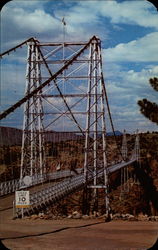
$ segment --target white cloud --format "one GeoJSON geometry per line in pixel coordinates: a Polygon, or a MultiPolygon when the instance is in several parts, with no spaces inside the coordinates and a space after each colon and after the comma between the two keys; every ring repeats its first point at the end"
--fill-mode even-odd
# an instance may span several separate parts
{"type": "MultiPolygon", "coordinates": [[[[80,38],[85,40],[94,34],[99,36],[103,39],[108,38],[108,34],[109,32],[103,24],[103,18],[109,18],[111,23],[118,28],[115,24],[122,24],[137,25],[145,27],[149,27],[157,29],[158,27],[158,17],[156,11],[149,11],[154,6],[146,1],[126,1],[119,3],[115,0],[109,1],[87,1],[77,1],[75,6],[71,7],[65,12],[65,16],[67,21],[67,29],[70,36],[74,38],[76,35],[80,38]]],[[[58,16],[62,16],[63,11],[59,11],[55,13],[58,16]]]]}
{"type": "MultiPolygon", "coordinates": [[[[126,2],[118,3],[117,4],[117,5],[113,11],[116,13],[111,16],[113,24],[114,23],[127,23],[129,22],[140,25],[140,26],[149,27],[153,27],[157,28],[158,21],[158,17],[155,11],[155,15],[151,14],[152,13],[147,10],[153,5],[150,4],[146,1],[124,1],[126,2]]],[[[114,1],[113,5],[115,3],[114,1]]]]}
{"type": "MultiPolygon", "coordinates": [[[[116,26],[117,23],[136,24],[146,27],[152,27],[157,28],[158,24],[158,17],[156,13],[149,11],[152,5],[146,1],[126,1],[119,3],[115,1],[78,1],[70,3],[63,2],[59,8],[53,7],[56,5],[52,5],[52,15],[46,12],[43,6],[47,3],[51,3],[50,1],[33,1],[17,0],[7,3],[2,10],[2,37],[5,41],[13,39],[13,31],[17,41],[19,36],[26,38],[33,36],[41,37],[39,36],[42,35],[47,38],[47,40],[51,39],[56,40],[62,39],[62,27],[61,20],[64,14],[67,23],[66,30],[66,38],[70,40],[75,40],[77,35],[78,40],[86,40],[90,37],[95,34],[99,36],[103,39],[107,38],[109,31],[102,24],[103,21],[101,17],[108,17],[112,23],[116,26]],[[67,6],[67,8],[63,7],[67,6]]],[[[54,4],[55,0],[51,2],[54,4]]]]}
{"type": "Polygon", "coordinates": [[[141,87],[144,86],[147,81],[148,83],[148,79],[151,77],[155,77],[154,76],[158,75],[158,66],[154,66],[153,68],[147,69],[143,69],[139,72],[135,72],[134,70],[129,70],[128,72],[124,72],[124,80],[133,86],[134,83],[137,88],[137,86],[141,87]]]}
{"type": "MultiPolygon", "coordinates": [[[[138,71],[133,70],[135,69],[127,70],[123,69],[123,65],[122,67],[117,64],[116,65],[112,63],[108,66],[111,70],[111,71],[106,82],[108,97],[110,105],[113,118],[117,128],[122,127],[128,128],[130,131],[134,128],[140,128],[144,131],[149,130],[157,130],[156,126],[150,122],[146,123],[148,120],[144,118],[140,112],[138,104],[137,105],[138,100],[145,98],[149,99],[150,101],[157,102],[157,94],[149,84],[149,78],[153,77],[158,75],[158,66],[154,65],[148,65],[138,71]]],[[[107,71],[108,73],[108,68],[107,71]]]]}
{"type": "Polygon", "coordinates": [[[111,19],[111,23],[118,24],[116,23],[132,24],[136,24],[145,27],[153,27],[157,29],[158,27],[158,17],[156,11],[156,10],[151,12],[150,9],[154,9],[152,4],[146,1],[124,1],[120,3],[114,0],[112,1],[86,1],[80,2],[81,6],[88,9],[90,13],[94,13],[96,15],[101,15],[104,17],[108,17],[111,19]]]}
{"type": "Polygon", "coordinates": [[[157,76],[158,74],[158,66],[156,66],[148,65],[146,68],[147,71],[154,76],[154,75],[157,76]]]}
{"type": "MultiPolygon", "coordinates": [[[[50,1],[13,1],[9,3],[3,8],[2,13],[2,40],[6,50],[6,43],[11,44],[16,44],[16,41],[22,41],[32,36],[41,39],[49,41],[51,40],[56,41],[63,40],[63,29],[61,19],[62,21],[63,14],[67,16],[65,18],[67,23],[66,28],[66,39],[69,40],[76,40],[82,40],[87,41],[93,34],[99,35],[102,31],[103,27],[95,25],[94,24],[98,18],[97,16],[90,12],[87,12],[87,9],[81,7],[80,8],[76,1],[75,7],[69,6],[68,10],[63,9],[63,10],[58,11],[58,9],[52,7],[52,15],[45,10],[43,6],[46,2],[50,3],[50,1]],[[89,21],[93,19],[93,22],[89,21]],[[29,3],[27,7],[27,2],[29,3]]],[[[103,37],[107,37],[106,33],[105,31],[103,37]]]]}
{"type": "Polygon", "coordinates": [[[141,120],[137,122],[139,123],[137,123],[140,129],[139,128],[139,132],[146,132],[150,130],[153,131],[157,131],[157,125],[153,123],[147,119],[146,120],[145,118],[141,120]]]}
{"type": "Polygon", "coordinates": [[[26,67],[19,64],[15,65],[11,64],[4,64],[6,65],[1,65],[1,90],[12,91],[16,91],[19,93],[24,94],[25,84],[25,73],[26,67]]]}
{"type": "Polygon", "coordinates": [[[8,18],[12,21],[12,25],[14,24],[17,28],[21,30],[24,29],[26,33],[29,29],[30,32],[37,32],[39,33],[44,32],[48,32],[54,29],[54,27],[58,29],[59,21],[50,15],[44,12],[44,10],[38,8],[31,12],[24,8],[18,8],[20,7],[15,8],[11,8],[10,6],[5,8],[5,12],[2,14],[6,16],[3,18],[10,17],[8,18]]]}
{"type": "Polygon", "coordinates": [[[143,97],[144,95],[148,95],[152,97],[152,98],[156,98],[156,94],[154,90],[152,88],[149,83],[149,79],[158,75],[158,66],[152,65],[151,65],[139,71],[136,71],[133,69],[127,71],[122,68],[120,68],[114,67],[114,70],[111,70],[111,74],[108,77],[107,84],[107,89],[110,95],[118,94],[117,99],[122,96],[121,94],[128,96],[128,94],[134,98],[143,97]],[[116,79],[114,76],[117,76],[117,81],[116,79]]]}
{"type": "MultiPolygon", "coordinates": [[[[67,23],[66,28],[66,40],[87,40],[94,34],[98,35],[103,41],[108,38],[109,31],[108,31],[110,21],[110,25],[114,30],[119,29],[123,32],[129,32],[120,24],[135,25],[157,29],[158,25],[158,16],[151,4],[146,1],[124,1],[120,2],[114,1],[80,1],[72,2],[62,1],[60,7],[56,0],[58,7],[51,1],[36,1],[14,0],[6,5],[2,11],[2,39],[5,43],[6,48],[9,48],[32,36],[36,36],[38,40],[47,41],[59,41],[63,39],[63,33],[61,21],[64,14],[67,23]],[[52,16],[46,9],[44,4],[47,2],[51,5],[52,16]]],[[[158,61],[157,50],[158,52],[158,32],[155,32],[151,29],[151,33],[141,38],[125,43],[118,44],[113,48],[103,49],[105,78],[107,78],[107,90],[114,120],[118,121],[118,127],[128,126],[132,129],[133,127],[142,126],[145,120],[139,112],[139,108],[137,104],[137,100],[145,97],[152,100],[156,99],[156,94],[148,82],[148,78],[158,75],[158,67],[153,64],[158,61]],[[129,66],[127,62],[139,63],[138,70],[129,66]],[[128,66],[124,69],[121,63],[126,61],[128,66]],[[148,62],[147,66],[140,66],[141,62],[148,62]]],[[[11,84],[10,91],[14,92],[14,83],[16,87],[20,86],[22,79],[22,73],[18,75],[10,68],[3,72],[3,77],[6,81],[5,90],[11,84]],[[8,74],[6,78],[5,74],[8,74]],[[12,80],[10,83],[10,77],[12,80]]],[[[15,59],[11,57],[12,63],[19,62],[23,62],[23,55],[19,52],[15,59]]],[[[63,102],[56,103],[57,107],[63,108],[63,102]]],[[[87,91],[83,83],[80,87],[83,91],[87,91]]],[[[25,80],[23,77],[23,88],[25,84],[25,80]]],[[[148,123],[148,128],[153,127],[148,123]]],[[[68,99],[69,104],[71,105],[71,100],[68,99]]],[[[138,38],[139,33],[135,34],[138,38]]],[[[130,33],[130,27],[128,26],[130,33]]]]}
{"type": "MultiPolygon", "coordinates": [[[[46,104],[48,100],[48,102],[51,106],[51,103],[55,109],[55,110],[62,111],[60,110],[65,111],[67,110],[66,104],[65,106],[64,102],[62,98],[50,98],[52,97],[48,98],[47,97],[46,101],[47,99],[46,104]]],[[[72,98],[66,97],[65,99],[67,104],[71,107],[74,103],[75,102],[74,98],[72,101],[72,98]]]]}
{"type": "Polygon", "coordinates": [[[5,9],[5,8],[9,6],[9,7],[14,8],[18,8],[16,7],[21,8],[30,9],[30,10],[34,7],[41,7],[45,4],[43,3],[49,2],[49,0],[14,0],[7,2],[3,7],[4,11],[5,9]]]}
{"type": "Polygon", "coordinates": [[[157,62],[158,60],[158,36],[158,32],[154,32],[149,34],[139,39],[135,40],[134,40],[128,43],[122,43],[113,48],[104,49],[103,52],[104,56],[106,59],[106,61],[120,61],[145,62],[149,62],[149,61],[153,62],[157,62]]]}

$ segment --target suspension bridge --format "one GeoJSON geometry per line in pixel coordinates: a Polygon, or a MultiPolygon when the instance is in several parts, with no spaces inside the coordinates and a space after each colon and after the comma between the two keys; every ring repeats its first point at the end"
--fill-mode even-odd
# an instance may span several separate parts
{"type": "MultiPolygon", "coordinates": [[[[2,59],[8,56],[24,46],[28,46],[27,58],[25,94],[22,98],[2,112],[0,115],[1,120],[6,119],[23,104],[23,121],[21,155],[20,174],[18,179],[10,180],[1,183],[0,188],[0,195],[4,197],[18,190],[28,189],[34,186],[38,185],[38,191],[30,193],[30,207],[24,209],[24,213],[30,213],[61,200],[80,189],[92,189],[94,202],[97,200],[97,189],[103,189],[105,193],[105,210],[107,215],[109,211],[108,178],[110,174],[119,170],[128,169],[128,166],[139,161],[139,136],[136,134],[135,144],[132,153],[128,157],[126,136],[124,132],[123,138],[122,147],[116,146],[117,157],[115,163],[109,158],[107,146],[107,116],[111,125],[114,137],[117,142],[104,79],[102,65],[101,41],[98,37],[94,36],[87,42],[51,42],[43,43],[34,38],[31,38],[1,54],[2,59]],[[57,156],[53,158],[55,165],[59,168],[50,166],[49,158],[47,154],[47,146],[49,140],[53,143],[52,150],[55,149],[59,151],[57,156]],[[58,143],[63,142],[57,148],[57,142],[54,136],[59,135],[58,143]],[[67,166],[64,170],[61,166],[67,166]],[[69,160],[73,157],[73,162],[69,160]]],[[[17,209],[17,214],[20,215],[22,211],[17,209]]],[[[126,173],[123,170],[124,178],[126,173]]]]}

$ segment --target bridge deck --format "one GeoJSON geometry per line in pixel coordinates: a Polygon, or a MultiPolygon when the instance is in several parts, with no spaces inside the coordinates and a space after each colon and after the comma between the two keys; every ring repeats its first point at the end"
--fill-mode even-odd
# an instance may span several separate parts
{"type": "MultiPolygon", "coordinates": [[[[37,209],[41,210],[39,209],[43,206],[48,205],[51,201],[51,204],[55,203],[60,200],[72,193],[78,190],[83,188],[85,184],[84,181],[84,175],[81,173],[82,169],[78,169],[79,174],[75,176],[71,175],[69,170],[69,175],[71,178],[66,179],[57,183],[52,182],[52,181],[31,187],[27,188],[30,190],[30,201],[31,205],[30,208],[24,209],[25,212],[30,213],[34,212],[37,209]]],[[[2,197],[1,198],[1,204],[0,211],[2,211],[12,207],[13,206],[14,194],[2,197]]],[[[112,173],[136,161],[134,158],[127,162],[122,162],[108,167],[107,170],[108,173],[112,173]]],[[[103,169],[101,169],[98,174],[98,178],[102,177],[103,175],[103,169]]],[[[93,179],[93,176],[89,174],[88,179],[89,184],[93,179]]],[[[21,209],[18,209],[16,214],[20,215],[21,213],[21,209]]],[[[65,176],[66,172],[60,173],[60,179],[64,174],[65,176]]],[[[68,172],[66,176],[68,177],[68,172]]],[[[52,179],[53,181],[53,176],[52,179]]]]}
{"type": "MultiPolygon", "coordinates": [[[[49,202],[54,203],[53,204],[79,189],[83,189],[85,184],[84,176],[83,174],[79,174],[75,176],[74,176],[55,185],[50,186],[32,194],[30,197],[31,203],[31,207],[30,209],[26,209],[26,212],[30,213],[32,209],[33,212],[34,210],[35,209],[39,209],[43,206],[48,206],[49,202]]],[[[107,168],[108,173],[112,173],[126,166],[135,162],[135,159],[131,159],[130,161],[126,162],[122,162],[118,164],[111,166],[107,168]]],[[[92,175],[88,175],[88,179],[86,185],[92,182],[93,178],[93,173],[92,175]]],[[[101,169],[98,173],[98,178],[102,177],[104,173],[103,169],[101,169]]]]}

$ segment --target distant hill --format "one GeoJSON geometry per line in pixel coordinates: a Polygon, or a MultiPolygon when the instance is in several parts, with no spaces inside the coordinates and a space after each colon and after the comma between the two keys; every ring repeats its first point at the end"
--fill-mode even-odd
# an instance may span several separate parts
{"type": "MultiPolygon", "coordinates": [[[[123,134],[119,131],[115,131],[115,134],[116,136],[121,136],[123,134]]],[[[113,136],[114,134],[113,132],[107,132],[107,136],[113,136]]]]}
{"type": "Polygon", "coordinates": [[[0,146],[6,146],[17,145],[21,145],[22,137],[22,130],[15,128],[8,127],[4,127],[0,126],[0,146]]]}
{"type": "MultiPolygon", "coordinates": [[[[17,145],[21,145],[22,141],[22,130],[20,129],[8,127],[4,127],[0,126],[0,146],[6,145],[5,146],[17,145]]],[[[45,133],[45,141],[48,142],[57,142],[69,140],[76,140],[80,138],[82,138],[83,137],[75,134],[76,133],[69,132],[71,133],[63,132],[48,131],[48,133],[45,133]]]]}
{"type": "Polygon", "coordinates": [[[70,133],[68,132],[63,132],[47,131],[49,132],[45,133],[45,141],[48,142],[57,142],[71,140],[76,140],[80,138],[82,138],[84,137],[71,132],[70,133]]]}
{"type": "MultiPolygon", "coordinates": [[[[17,145],[21,145],[22,139],[22,130],[20,129],[8,127],[4,127],[0,126],[0,146],[6,145],[5,146],[17,145]]],[[[48,142],[57,142],[69,140],[76,140],[83,137],[74,133],[70,132],[71,133],[66,132],[62,132],[48,131],[48,133],[45,133],[45,141],[48,142]]],[[[115,131],[116,136],[119,136],[123,134],[119,131],[115,131]]],[[[108,131],[107,136],[113,136],[113,132],[109,132],[108,131]]]]}

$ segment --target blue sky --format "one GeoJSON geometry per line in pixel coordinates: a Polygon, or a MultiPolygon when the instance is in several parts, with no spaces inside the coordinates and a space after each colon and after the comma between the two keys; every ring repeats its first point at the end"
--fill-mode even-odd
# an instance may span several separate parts
{"type": "MultiPolygon", "coordinates": [[[[157,126],[152,123],[140,114],[137,102],[140,99],[145,98],[158,103],[157,93],[150,87],[148,81],[150,77],[158,76],[158,13],[152,4],[145,0],[116,1],[114,0],[91,1],[87,0],[83,1],[78,1],[64,0],[66,1],[54,0],[50,1],[44,0],[39,1],[29,0],[13,0],[4,6],[1,13],[1,43],[2,51],[6,50],[31,37],[36,37],[41,41],[61,41],[63,38],[63,30],[61,21],[64,15],[66,23],[66,41],[87,41],[94,35],[98,36],[102,42],[103,69],[112,115],[116,129],[121,131],[125,129],[130,132],[134,132],[137,128],[141,131],[149,131],[158,130],[157,126]]],[[[2,110],[12,104],[24,95],[25,83],[26,52],[24,48],[4,59],[1,67],[2,71],[1,78],[1,106],[2,110]]],[[[22,108],[1,123],[1,125],[16,126],[18,119],[21,119],[22,108]]]]}

